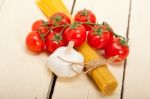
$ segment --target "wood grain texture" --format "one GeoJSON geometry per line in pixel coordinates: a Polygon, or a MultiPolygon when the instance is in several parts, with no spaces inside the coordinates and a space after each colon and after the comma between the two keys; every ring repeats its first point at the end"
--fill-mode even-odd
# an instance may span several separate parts
{"type": "Polygon", "coordinates": [[[0,31],[1,29],[0,36],[0,61],[1,59],[0,66],[0,99],[45,99],[47,94],[48,88],[51,78],[51,74],[45,66],[45,62],[48,56],[44,53],[38,54],[34,54],[27,50],[26,46],[25,45],[25,39],[27,35],[31,30],[31,26],[34,21],[38,19],[46,19],[39,9],[38,8],[35,3],[34,0],[6,0],[2,10],[1,9],[0,16],[0,31]]]}
{"type": "Polygon", "coordinates": [[[0,12],[4,4],[5,0],[0,0],[0,12]]]}
{"type": "MultiPolygon", "coordinates": [[[[81,75],[77,77],[70,79],[58,78],[57,83],[56,81],[55,89],[53,97],[53,99],[60,99],[58,98],[65,99],[98,99],[102,97],[105,99],[120,99],[121,88],[122,80],[123,67],[123,63],[119,64],[116,64],[119,66],[115,66],[113,63],[111,67],[109,64],[109,68],[113,74],[114,74],[117,79],[119,83],[119,85],[117,89],[112,96],[105,96],[101,95],[101,94],[91,79],[90,79],[85,75],[81,75]]],[[[93,0],[84,0],[81,1],[77,0],[74,11],[73,16],[78,11],[85,8],[88,9],[92,10],[96,15],[98,22],[106,21],[107,22],[112,26],[116,33],[118,33],[124,36],[126,35],[127,22],[128,18],[129,0],[112,0],[114,1],[106,0],[95,0],[93,3],[93,0]]]]}
{"type": "Polygon", "coordinates": [[[148,0],[132,0],[131,20],[129,35],[130,42],[129,40],[130,47],[130,54],[128,58],[128,62],[127,64],[126,71],[125,86],[124,99],[150,99],[150,93],[149,95],[150,89],[149,85],[150,83],[150,76],[149,78],[150,72],[150,65],[149,67],[150,61],[150,52],[149,54],[150,48],[149,44],[150,40],[149,38],[150,36],[150,29],[149,31],[150,22],[149,17],[150,19],[150,10],[147,9],[150,9],[150,1],[148,0]]]}

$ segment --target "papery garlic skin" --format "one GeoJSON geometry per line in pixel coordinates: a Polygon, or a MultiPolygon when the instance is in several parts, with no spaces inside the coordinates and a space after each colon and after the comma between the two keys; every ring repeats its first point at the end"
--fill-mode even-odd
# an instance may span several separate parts
{"type": "Polygon", "coordinates": [[[58,56],[68,61],[80,63],[84,63],[84,57],[81,55],[83,54],[81,54],[72,48],[68,53],[67,51],[67,47],[61,47],[57,49],[48,57],[47,64],[48,68],[58,76],[61,77],[72,77],[76,75],[81,72],[82,72],[83,68],[83,66],[79,65],[74,65],[73,63],[73,67],[70,63],[65,62],[58,58],[58,56]]]}

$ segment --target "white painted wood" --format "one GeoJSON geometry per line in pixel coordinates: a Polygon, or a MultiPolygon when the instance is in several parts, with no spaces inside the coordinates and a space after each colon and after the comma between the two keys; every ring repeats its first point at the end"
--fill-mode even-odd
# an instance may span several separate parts
{"type": "Polygon", "coordinates": [[[51,74],[45,66],[45,62],[48,56],[44,53],[40,54],[34,54],[27,50],[26,46],[25,45],[25,39],[27,35],[31,30],[31,26],[34,21],[38,19],[44,19],[45,17],[38,8],[35,3],[34,0],[6,0],[4,5],[0,12],[0,99],[45,99],[47,94],[48,89],[51,78],[51,74]]]}
{"type": "Polygon", "coordinates": [[[126,72],[125,85],[124,99],[150,99],[150,86],[149,88],[150,80],[150,65],[149,67],[150,61],[150,52],[149,54],[150,48],[149,44],[150,40],[150,28],[149,30],[150,23],[150,19],[149,21],[150,15],[150,10],[147,9],[150,9],[150,1],[148,0],[131,0],[133,1],[132,3],[131,20],[130,35],[129,33],[130,41],[130,54],[128,58],[128,63],[126,68],[126,72]]]}
{"type": "Polygon", "coordinates": [[[4,4],[5,0],[0,0],[0,10],[1,10],[4,4]]]}
{"type": "Polygon", "coordinates": [[[71,11],[71,10],[73,3],[74,0],[62,0],[65,5],[67,8],[70,13],[71,11]]]}
{"type": "MultiPolygon", "coordinates": [[[[54,92],[53,97],[53,99],[97,99],[101,98],[106,99],[120,99],[120,95],[121,89],[122,80],[123,64],[118,65],[120,66],[109,66],[109,68],[115,76],[117,79],[119,83],[119,85],[117,89],[112,96],[102,96],[101,94],[91,79],[89,79],[86,75],[82,75],[75,78],[69,79],[58,78],[58,79],[56,83],[54,92]]],[[[128,18],[129,0],[88,0],[77,0],[73,16],[78,11],[85,8],[88,9],[92,10],[96,15],[98,22],[106,21],[107,22],[112,26],[116,33],[118,33],[124,36],[125,36],[126,32],[127,22],[128,18]]]]}

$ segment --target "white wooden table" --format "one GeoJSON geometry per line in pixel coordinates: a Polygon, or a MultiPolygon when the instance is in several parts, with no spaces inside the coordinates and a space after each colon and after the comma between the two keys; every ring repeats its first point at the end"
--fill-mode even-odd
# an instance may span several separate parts
{"type": "Polygon", "coordinates": [[[82,75],[76,78],[72,79],[67,79],[57,78],[54,85],[54,75],[45,67],[45,62],[48,56],[44,53],[37,55],[30,52],[26,49],[25,42],[25,38],[29,31],[30,33],[31,26],[34,21],[38,19],[46,19],[40,11],[35,4],[34,0],[0,0],[0,99],[46,99],[51,91],[51,99],[150,99],[150,86],[149,88],[150,80],[150,52],[149,54],[150,48],[150,18],[150,0],[132,0],[132,4],[130,0],[76,0],[76,2],[73,0],[63,0],[70,12],[74,1],[75,4],[73,12],[73,15],[78,11],[84,8],[92,10],[96,15],[99,22],[105,21],[109,23],[117,33],[118,33],[129,38],[130,52],[129,56],[126,62],[122,63],[117,66],[110,65],[109,68],[118,80],[119,85],[113,95],[109,96],[103,96],[98,90],[92,81],[86,75],[82,75]]]}

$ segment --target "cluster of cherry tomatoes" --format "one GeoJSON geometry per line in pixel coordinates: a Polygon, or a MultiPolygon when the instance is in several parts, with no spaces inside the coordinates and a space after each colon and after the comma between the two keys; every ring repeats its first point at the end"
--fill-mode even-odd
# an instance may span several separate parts
{"type": "Polygon", "coordinates": [[[121,61],[125,59],[128,55],[129,51],[129,46],[128,48],[127,42],[124,37],[121,36],[115,33],[114,32],[110,26],[105,22],[104,22],[101,24],[96,23],[96,18],[94,14],[89,10],[84,9],[84,10],[79,11],[75,16],[74,19],[74,23],[71,23],[71,21],[68,16],[63,13],[56,13],[50,17],[48,21],[38,20],[32,24],[32,31],[27,35],[26,40],[26,44],[29,49],[34,52],[39,52],[46,51],[50,53],[54,52],[58,47],[65,46],[67,45],[69,41],[74,41],[75,45],[73,46],[76,47],[81,46],[87,39],[88,44],[95,49],[100,50],[104,50],[104,55],[107,59],[108,58],[118,55],[119,57],[116,61],[121,61]]]}

